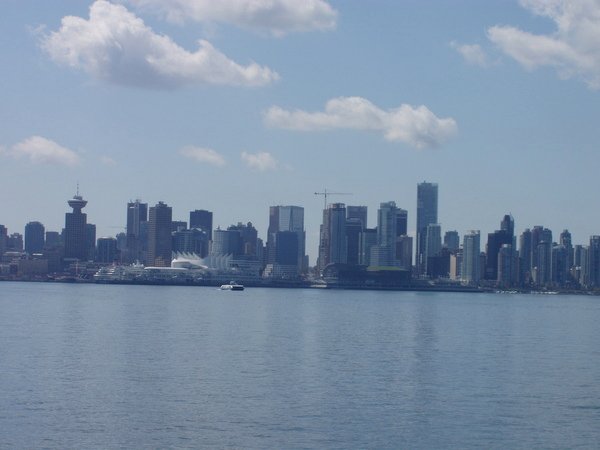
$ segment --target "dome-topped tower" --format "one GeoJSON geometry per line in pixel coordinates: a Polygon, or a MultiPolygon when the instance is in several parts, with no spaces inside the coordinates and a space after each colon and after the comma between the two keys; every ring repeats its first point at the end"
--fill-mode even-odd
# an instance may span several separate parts
{"type": "Polygon", "coordinates": [[[68,200],[68,203],[71,208],[73,208],[74,212],[81,212],[82,209],[87,205],[87,201],[83,199],[83,197],[79,195],[75,195],[72,199],[68,200]]]}

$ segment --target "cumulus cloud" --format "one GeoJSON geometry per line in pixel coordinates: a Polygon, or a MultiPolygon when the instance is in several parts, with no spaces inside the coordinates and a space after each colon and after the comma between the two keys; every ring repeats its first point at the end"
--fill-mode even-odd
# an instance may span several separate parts
{"type": "Polygon", "coordinates": [[[227,23],[243,28],[265,32],[278,36],[293,32],[299,32],[315,30],[328,30],[335,27],[338,13],[325,0],[128,0],[129,3],[142,10],[156,12],[171,22],[182,23],[188,20],[206,23],[227,23]]]}
{"type": "Polygon", "coordinates": [[[274,157],[270,153],[266,152],[259,152],[255,154],[251,154],[244,151],[241,155],[242,160],[246,163],[248,167],[261,171],[274,170],[278,168],[278,164],[274,157]]]}
{"type": "Polygon", "coordinates": [[[243,66],[230,59],[205,40],[200,40],[198,49],[191,53],[178,45],[168,36],[157,34],[140,19],[121,5],[116,5],[104,0],[97,0],[91,5],[89,20],[73,16],[66,16],[62,20],[60,29],[42,37],[41,47],[55,63],[84,71],[93,78],[120,85],[160,88],[174,88],[191,85],[204,84],[247,86],[261,86],[277,80],[279,75],[267,67],[253,63],[243,66]]]}
{"type": "Polygon", "coordinates": [[[527,69],[531,70],[541,67],[551,67],[556,70],[560,78],[564,79],[576,77],[582,79],[591,89],[600,89],[600,2],[596,0],[520,0],[521,5],[535,14],[551,19],[556,24],[556,32],[549,34],[535,34],[510,26],[495,26],[488,29],[487,34],[489,39],[503,52],[514,59],[527,69]]]}
{"type": "Polygon", "coordinates": [[[204,148],[192,146],[186,146],[180,150],[180,154],[188,158],[200,163],[210,164],[211,165],[220,167],[224,166],[226,162],[223,156],[214,150],[209,148],[204,148]]]}
{"type": "Polygon", "coordinates": [[[469,64],[478,66],[485,67],[489,66],[489,60],[487,55],[480,45],[476,44],[459,44],[454,41],[450,43],[451,47],[455,49],[465,60],[469,64]]]}
{"type": "Polygon", "coordinates": [[[267,125],[284,129],[304,131],[339,129],[371,130],[383,132],[385,139],[394,142],[402,142],[418,148],[438,147],[457,132],[457,126],[455,120],[451,118],[439,118],[423,105],[415,107],[405,104],[393,109],[383,110],[366,99],[359,97],[340,97],[327,101],[324,112],[308,112],[300,110],[289,111],[277,106],[270,107],[265,114],[265,121],[267,125]]]}
{"type": "Polygon", "coordinates": [[[0,148],[0,153],[17,159],[26,159],[35,164],[49,164],[71,166],[77,166],[80,162],[80,158],[77,153],[67,148],[61,146],[55,142],[46,138],[38,136],[32,136],[8,148],[4,147],[0,148]]]}

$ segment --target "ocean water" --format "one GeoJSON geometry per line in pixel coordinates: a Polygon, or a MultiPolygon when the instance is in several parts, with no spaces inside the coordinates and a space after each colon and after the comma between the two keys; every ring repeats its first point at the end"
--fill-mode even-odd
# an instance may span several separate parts
{"type": "Polygon", "coordinates": [[[264,289],[229,292],[203,287],[154,287],[1,282],[0,287],[0,448],[329,448],[600,448],[600,297],[572,296],[343,291],[335,290],[264,289]]]}

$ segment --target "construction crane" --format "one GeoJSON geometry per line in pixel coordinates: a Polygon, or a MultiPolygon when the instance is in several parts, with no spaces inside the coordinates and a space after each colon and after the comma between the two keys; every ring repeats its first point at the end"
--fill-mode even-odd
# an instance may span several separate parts
{"type": "Polygon", "coordinates": [[[314,192],[314,195],[322,195],[324,198],[324,206],[323,210],[327,208],[327,196],[330,195],[354,195],[351,193],[335,192],[331,192],[326,189],[326,188],[321,192],[314,192]]]}

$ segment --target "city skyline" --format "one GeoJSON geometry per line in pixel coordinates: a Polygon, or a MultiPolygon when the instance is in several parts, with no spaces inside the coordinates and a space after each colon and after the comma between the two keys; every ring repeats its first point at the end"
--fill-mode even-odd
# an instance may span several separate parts
{"type": "Polygon", "coordinates": [[[97,225],[97,236],[112,236],[124,228],[121,208],[116,207],[140,197],[152,205],[162,200],[172,206],[174,219],[185,220],[189,212],[200,208],[215,212],[215,228],[250,220],[264,237],[270,205],[302,205],[305,209],[306,247],[312,265],[316,261],[323,200],[312,193],[325,189],[353,194],[328,200],[370,207],[368,227],[375,227],[377,204],[390,201],[409,211],[408,234],[415,237],[416,198],[413,186],[426,179],[440,184],[438,218],[443,230],[458,230],[461,237],[474,227],[484,233],[497,229],[498,215],[513,214],[518,232],[540,223],[557,233],[568,227],[578,244],[600,232],[600,210],[595,207],[599,131],[595,118],[600,116],[598,42],[594,37],[597,3],[558,2],[553,10],[535,1],[410,4],[382,1],[374,6],[357,1],[312,1],[313,11],[285,9],[285,20],[267,8],[261,12],[262,22],[238,12],[234,6],[219,15],[209,10],[206,17],[171,3],[141,2],[134,0],[43,3],[27,0],[6,2],[2,5],[0,52],[3,56],[0,116],[0,201],[4,207],[0,223],[21,234],[28,221],[40,221],[50,231],[63,227],[64,201],[72,196],[78,181],[89,204],[85,209],[90,221],[97,225]],[[118,53],[107,41],[142,53],[118,53]],[[511,47],[509,36],[517,39],[528,52],[511,47]],[[208,67],[197,65],[201,55],[210,55],[208,67]],[[189,71],[178,70],[177,61],[189,62],[189,71]],[[112,39],[100,40],[96,30],[105,30],[112,39]],[[565,50],[553,54],[540,42],[565,50]],[[220,63],[232,62],[229,73],[220,63]]]}
{"type": "MultiPolygon", "coordinates": [[[[172,206],[161,199],[154,205],[139,198],[126,204],[126,212],[122,217],[124,225],[119,227],[114,233],[105,235],[96,233],[96,219],[92,217],[88,224],[88,215],[80,211],[90,205],[89,200],[78,192],[66,200],[67,205],[74,211],[62,210],[63,224],[56,229],[47,226],[44,220],[29,220],[19,229],[11,229],[3,223],[0,224],[9,236],[16,233],[23,239],[23,250],[28,246],[26,239],[30,227],[41,228],[42,232],[56,234],[66,231],[71,225],[74,213],[84,217],[77,220],[76,231],[69,233],[76,236],[77,244],[69,244],[76,248],[74,255],[81,252],[80,259],[84,259],[84,247],[90,243],[84,242],[85,227],[93,227],[94,239],[123,237],[130,250],[137,248],[141,243],[131,241],[132,236],[139,240],[140,230],[140,221],[147,222],[145,234],[150,234],[150,213],[159,208],[168,209],[168,218],[163,219],[163,226],[174,232],[172,225],[179,224],[185,225],[184,229],[199,228],[212,240],[210,236],[217,230],[236,229],[246,223],[252,226],[253,222],[240,217],[230,224],[215,223],[212,228],[206,228],[199,223],[193,224],[191,219],[198,221],[198,216],[211,223],[219,215],[212,211],[195,209],[187,212],[188,218],[182,221],[172,211],[172,206]]],[[[427,228],[429,234],[431,226],[436,229],[437,249],[431,253],[437,254],[442,247],[442,236],[444,236],[443,246],[455,250],[457,245],[448,245],[447,239],[455,235],[462,248],[462,238],[476,232],[483,236],[487,234],[495,236],[502,232],[508,232],[511,239],[497,242],[492,251],[495,256],[503,243],[508,243],[520,250],[524,246],[532,245],[517,242],[516,238],[531,232],[534,246],[541,241],[563,245],[588,245],[592,237],[600,236],[600,231],[580,239],[572,239],[572,234],[568,225],[553,236],[552,228],[537,224],[525,224],[520,228],[515,227],[514,217],[510,214],[500,214],[500,230],[484,230],[473,224],[470,229],[462,232],[445,227],[440,223],[430,223],[427,228]],[[540,232],[542,237],[537,236],[540,232]]],[[[393,221],[394,226],[392,234],[400,238],[406,230],[406,235],[416,241],[417,232],[410,232],[410,223],[416,221],[417,211],[412,212],[396,206],[394,201],[379,202],[378,209],[374,210],[367,205],[353,205],[340,202],[327,203],[327,208],[321,211],[323,221],[319,227],[327,221],[330,210],[339,210],[343,213],[338,220],[340,229],[348,227],[348,221],[355,220],[363,231],[388,234],[387,225],[380,229],[381,216],[391,207],[398,215],[393,221]],[[368,225],[374,223],[373,227],[362,225],[365,217],[368,225]]],[[[304,220],[304,205],[271,205],[266,207],[267,221],[272,224],[265,229],[257,228],[257,236],[267,246],[271,232],[270,227],[275,226],[277,231],[301,231],[302,239],[307,230],[304,220]],[[279,211],[283,211],[290,217],[280,217],[279,211]],[[293,219],[295,213],[299,219],[293,219]]],[[[417,190],[424,185],[434,186],[437,199],[438,191],[438,183],[422,182],[417,185],[417,190]]],[[[316,266],[320,243],[313,251],[316,256],[309,261],[310,266],[316,266]]],[[[412,243],[412,258],[417,256],[419,250],[412,243]]],[[[306,255],[310,257],[312,253],[309,248],[305,246],[306,255]]],[[[497,267],[492,273],[492,279],[497,278],[497,267]]],[[[481,267],[481,277],[484,277],[485,267],[481,267]]],[[[413,264],[419,273],[416,259],[413,264]]],[[[482,253],[486,249],[482,244],[482,253]]],[[[299,250],[304,247],[302,243],[299,250]]]]}

